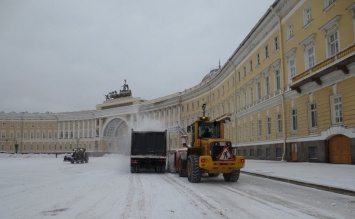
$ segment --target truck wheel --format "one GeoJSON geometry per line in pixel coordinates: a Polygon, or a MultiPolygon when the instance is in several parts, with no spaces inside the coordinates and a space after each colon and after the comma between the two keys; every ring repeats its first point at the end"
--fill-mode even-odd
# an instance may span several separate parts
{"type": "Polygon", "coordinates": [[[198,164],[199,163],[199,159],[198,155],[191,155],[188,157],[187,168],[187,174],[188,180],[192,183],[196,183],[201,181],[201,171],[198,164]]]}
{"type": "Polygon", "coordinates": [[[208,173],[209,177],[218,177],[220,175],[218,173],[214,174],[210,173],[208,173]]]}
{"type": "Polygon", "coordinates": [[[131,173],[136,173],[137,171],[137,166],[131,166],[131,173]]]}
{"type": "Polygon", "coordinates": [[[234,171],[230,173],[224,173],[223,176],[225,181],[228,182],[235,182],[239,179],[240,171],[241,170],[236,170],[238,171],[234,171]]]}
{"type": "Polygon", "coordinates": [[[180,167],[178,171],[179,175],[179,177],[187,177],[187,174],[186,167],[183,167],[182,162],[180,159],[180,167]]]}

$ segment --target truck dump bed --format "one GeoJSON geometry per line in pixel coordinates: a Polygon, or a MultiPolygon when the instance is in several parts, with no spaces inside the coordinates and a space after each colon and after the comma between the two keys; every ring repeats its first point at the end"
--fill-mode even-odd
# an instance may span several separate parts
{"type": "Polygon", "coordinates": [[[161,132],[153,131],[136,131],[132,130],[131,149],[131,172],[134,173],[140,172],[141,170],[154,169],[155,172],[160,173],[165,173],[166,164],[167,142],[167,138],[166,131],[161,132]]]}
{"type": "Polygon", "coordinates": [[[131,156],[146,156],[144,157],[153,156],[166,156],[166,132],[158,132],[148,131],[150,132],[144,131],[145,132],[137,131],[132,131],[131,152],[131,156]]]}

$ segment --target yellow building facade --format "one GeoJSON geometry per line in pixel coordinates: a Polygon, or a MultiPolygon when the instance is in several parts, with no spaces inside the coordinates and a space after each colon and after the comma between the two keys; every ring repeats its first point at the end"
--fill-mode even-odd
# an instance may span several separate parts
{"type": "Polygon", "coordinates": [[[206,114],[213,119],[224,116],[232,118],[225,126],[225,134],[237,148],[238,153],[252,159],[263,159],[307,162],[355,163],[355,77],[355,3],[351,0],[276,0],[264,14],[223,66],[219,66],[213,69],[195,86],[180,92],[152,100],[144,101],[137,99],[124,98],[117,100],[107,100],[97,106],[96,110],[55,114],[13,113],[0,113],[1,152],[14,153],[16,141],[21,153],[60,153],[70,151],[77,143],[91,151],[106,152],[123,143],[117,143],[118,134],[123,132],[127,139],[129,129],[136,129],[148,122],[156,121],[165,129],[169,130],[169,149],[173,150],[190,141],[185,128],[202,114],[201,104],[206,104],[206,114]]]}

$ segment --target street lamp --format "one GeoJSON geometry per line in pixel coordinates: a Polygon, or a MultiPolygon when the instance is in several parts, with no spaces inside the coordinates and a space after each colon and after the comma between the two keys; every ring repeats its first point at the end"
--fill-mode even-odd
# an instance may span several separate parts
{"type": "Polygon", "coordinates": [[[81,138],[76,138],[76,148],[78,152],[78,147],[80,139],[81,138]]]}

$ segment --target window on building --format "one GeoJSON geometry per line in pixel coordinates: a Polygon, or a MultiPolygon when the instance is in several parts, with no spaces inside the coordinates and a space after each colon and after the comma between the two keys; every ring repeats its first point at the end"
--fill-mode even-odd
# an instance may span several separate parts
{"type": "Polygon", "coordinates": [[[297,131],[298,127],[297,113],[297,109],[292,109],[291,112],[291,130],[293,131],[297,131]]]}
{"type": "Polygon", "coordinates": [[[325,4],[325,8],[326,8],[330,6],[337,1],[335,0],[324,0],[325,4]]]}
{"type": "Polygon", "coordinates": [[[244,142],[247,140],[247,127],[245,123],[244,125],[244,140],[243,138],[244,142]]]}
{"type": "Polygon", "coordinates": [[[258,52],[257,57],[257,65],[260,65],[260,54],[258,52]]]}
{"type": "Polygon", "coordinates": [[[255,101],[253,99],[254,95],[253,90],[253,86],[251,83],[250,88],[250,102],[251,104],[255,101]]]}
{"type": "Polygon", "coordinates": [[[251,59],[249,62],[249,66],[250,72],[253,71],[253,64],[251,59]]]}
{"type": "Polygon", "coordinates": [[[267,135],[271,135],[271,117],[267,117],[266,122],[267,120],[267,135]]]}
{"type": "Polygon", "coordinates": [[[312,20],[312,12],[311,7],[306,7],[304,10],[304,26],[307,26],[312,20]]]}
{"type": "Polygon", "coordinates": [[[276,90],[280,90],[281,88],[281,81],[280,74],[280,70],[275,70],[275,88],[276,90]]]}
{"type": "Polygon", "coordinates": [[[338,31],[337,31],[333,33],[328,36],[328,44],[329,52],[329,56],[332,56],[338,53],[339,51],[339,44],[338,35],[338,31]]]}
{"type": "Polygon", "coordinates": [[[254,124],[252,120],[250,123],[250,141],[252,141],[254,137],[254,124]]]}
{"type": "Polygon", "coordinates": [[[288,23],[287,30],[287,40],[291,39],[294,35],[293,29],[293,25],[291,22],[289,25],[288,23]]]}
{"type": "Polygon", "coordinates": [[[2,124],[2,128],[6,128],[6,122],[3,122],[2,124]]]}
{"type": "Polygon", "coordinates": [[[250,149],[250,157],[253,157],[254,155],[254,150],[252,149],[250,149]]]}
{"type": "Polygon", "coordinates": [[[245,88],[244,95],[244,106],[246,109],[247,103],[247,93],[245,88]]]}
{"type": "Polygon", "coordinates": [[[1,138],[2,136],[2,138],[6,138],[6,131],[4,130],[2,130],[1,138]]]}
{"type": "Polygon", "coordinates": [[[43,131],[42,136],[43,139],[47,138],[46,137],[46,133],[47,132],[43,131]]]}
{"type": "Polygon", "coordinates": [[[258,136],[261,137],[262,135],[262,121],[260,118],[258,121],[258,136]]]}
{"type": "Polygon", "coordinates": [[[305,63],[306,69],[312,68],[315,64],[315,60],[314,45],[310,45],[312,46],[308,46],[305,50],[305,63]]]}
{"type": "Polygon", "coordinates": [[[238,75],[238,82],[240,82],[241,78],[241,76],[239,75],[241,75],[239,70],[238,75]]]}
{"type": "Polygon", "coordinates": [[[331,107],[332,123],[335,124],[342,124],[343,122],[343,117],[342,100],[342,96],[340,95],[334,95],[332,96],[331,97],[331,107]]]}
{"type": "Polygon", "coordinates": [[[265,58],[266,60],[269,56],[268,46],[267,44],[264,48],[264,52],[265,58]]]}
{"type": "Polygon", "coordinates": [[[246,156],[249,154],[247,154],[247,150],[245,149],[243,149],[243,153],[245,157],[246,156]]]}
{"type": "Polygon", "coordinates": [[[270,83],[269,76],[265,76],[265,92],[266,96],[270,95],[270,83]]]}
{"type": "Polygon", "coordinates": [[[296,69],[295,58],[290,58],[288,61],[288,65],[289,75],[291,79],[296,76],[296,69]]]}
{"type": "Polygon", "coordinates": [[[282,156],[282,149],[280,148],[276,148],[276,158],[281,158],[282,156]]]}
{"type": "Polygon", "coordinates": [[[243,78],[246,77],[246,66],[244,66],[243,69],[243,78]]]}
{"type": "Polygon", "coordinates": [[[274,39],[274,51],[278,50],[279,48],[279,40],[277,35],[274,39]]]}
{"type": "Polygon", "coordinates": [[[261,91],[261,83],[259,80],[257,83],[257,90],[258,100],[260,100],[262,96],[261,91]]]}
{"type": "Polygon", "coordinates": [[[277,125],[278,133],[282,133],[282,116],[279,112],[279,114],[277,114],[277,125]]]}
{"type": "Polygon", "coordinates": [[[308,148],[309,154],[309,158],[312,159],[317,158],[317,147],[312,146],[314,147],[310,147],[308,148]]]}
{"type": "Polygon", "coordinates": [[[34,137],[34,132],[32,130],[30,133],[30,138],[33,139],[34,137]]]}
{"type": "Polygon", "coordinates": [[[262,151],[259,147],[257,150],[257,156],[260,157],[262,156],[262,151]]]}
{"type": "Polygon", "coordinates": [[[317,105],[315,103],[311,103],[308,105],[309,119],[309,127],[312,128],[316,128],[317,126],[317,105]]]}
{"type": "Polygon", "coordinates": [[[270,148],[266,148],[266,157],[269,158],[271,154],[270,152],[270,148]]]}

